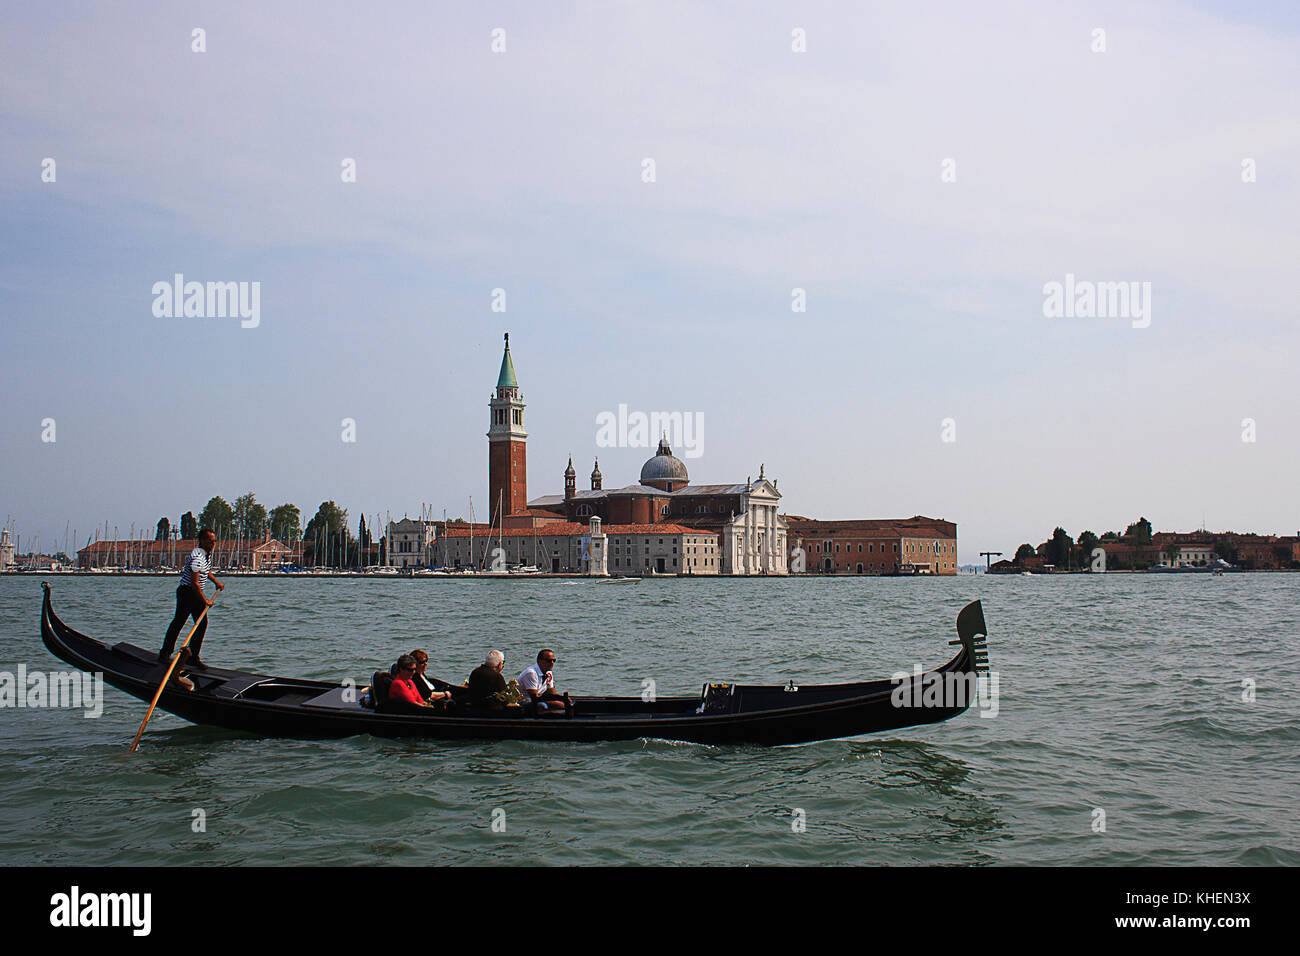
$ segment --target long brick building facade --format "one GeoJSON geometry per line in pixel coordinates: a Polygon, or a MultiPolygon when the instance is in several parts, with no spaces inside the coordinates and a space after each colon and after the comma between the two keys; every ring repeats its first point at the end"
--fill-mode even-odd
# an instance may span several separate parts
{"type": "Polygon", "coordinates": [[[806,573],[879,575],[886,574],[916,574],[957,575],[956,523],[917,515],[906,519],[819,520],[786,515],[795,562],[801,559],[806,573]]]}
{"type": "MultiPolygon", "coordinates": [[[[138,540],[101,540],[77,551],[77,566],[84,570],[119,569],[178,570],[199,544],[197,539],[138,540]]],[[[268,536],[260,540],[218,540],[209,559],[213,568],[264,571],[299,565],[302,559],[301,544],[296,542],[292,547],[268,536]]]]}

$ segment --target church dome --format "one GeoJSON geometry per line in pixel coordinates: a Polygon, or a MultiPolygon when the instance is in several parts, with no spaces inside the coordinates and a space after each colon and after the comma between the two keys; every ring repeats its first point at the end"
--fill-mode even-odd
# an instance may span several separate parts
{"type": "Polygon", "coordinates": [[[644,463],[640,476],[640,481],[643,485],[658,482],[668,482],[674,485],[685,484],[688,480],[688,473],[685,464],[674,456],[665,438],[661,438],[656,455],[644,463]]]}

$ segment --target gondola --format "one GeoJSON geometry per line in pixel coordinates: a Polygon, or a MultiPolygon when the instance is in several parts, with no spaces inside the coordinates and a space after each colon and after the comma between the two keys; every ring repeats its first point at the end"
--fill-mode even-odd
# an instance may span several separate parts
{"type": "MultiPolygon", "coordinates": [[[[394,713],[367,708],[357,686],[263,675],[211,666],[205,671],[188,671],[193,691],[169,682],[157,706],[192,723],[245,731],[268,737],[335,738],[364,734],[386,737],[424,737],[447,740],[613,741],[652,738],[712,744],[780,745],[841,738],[943,721],[961,714],[974,702],[969,694],[945,695],[934,688],[975,688],[976,674],[987,671],[986,626],[980,601],[966,605],[957,617],[957,654],[939,669],[906,679],[812,686],[705,684],[701,696],[643,700],[639,697],[576,697],[571,715],[526,716],[518,713],[483,714],[454,708],[448,712],[394,713]]],[[[43,584],[42,640],[52,654],[82,671],[102,673],[105,682],[143,701],[151,700],[165,671],[155,652],[125,642],[109,645],[79,633],[63,623],[53,611],[50,584],[43,584]]],[[[437,680],[440,690],[454,686],[437,680]]]]}

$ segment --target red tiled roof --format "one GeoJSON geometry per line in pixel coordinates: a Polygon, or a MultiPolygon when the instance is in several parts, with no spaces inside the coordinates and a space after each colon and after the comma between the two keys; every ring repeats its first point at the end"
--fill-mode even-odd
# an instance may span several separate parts
{"type": "MultiPolygon", "coordinates": [[[[78,554],[96,555],[115,552],[122,554],[129,552],[137,554],[152,554],[175,551],[178,555],[187,555],[199,546],[198,539],[164,540],[123,539],[119,540],[101,540],[79,550],[78,554]]],[[[285,550],[293,550],[276,539],[272,538],[268,540],[243,540],[227,539],[217,541],[213,551],[222,552],[245,550],[261,550],[271,544],[285,550]]]]}
{"type": "MultiPolygon", "coordinates": [[[[488,535],[476,529],[475,537],[518,537],[584,535],[589,533],[590,527],[588,523],[571,522],[555,522],[540,526],[536,529],[508,529],[488,535]]],[[[642,534],[649,535],[660,534],[664,535],[679,534],[715,534],[714,532],[704,531],[670,523],[654,524],[602,525],[602,531],[607,534],[642,534]]],[[[469,529],[452,525],[447,532],[447,536],[452,538],[469,537],[469,529]]]]}
{"type": "Polygon", "coordinates": [[[872,519],[816,520],[786,515],[790,535],[812,535],[820,533],[850,533],[868,536],[872,535],[898,537],[918,536],[955,537],[956,527],[954,523],[920,516],[906,519],[872,519]]]}
{"type": "Polygon", "coordinates": [[[613,525],[603,526],[602,530],[609,534],[715,534],[714,532],[698,530],[673,523],[665,523],[661,524],[645,524],[613,525]]]}
{"type": "MultiPolygon", "coordinates": [[[[536,528],[508,528],[499,531],[495,528],[489,533],[487,526],[473,528],[473,536],[477,538],[516,537],[550,536],[582,533],[588,530],[588,525],[562,521],[560,522],[549,522],[536,528]]],[[[451,538],[470,538],[471,531],[468,525],[449,525],[444,533],[451,538]]]]}

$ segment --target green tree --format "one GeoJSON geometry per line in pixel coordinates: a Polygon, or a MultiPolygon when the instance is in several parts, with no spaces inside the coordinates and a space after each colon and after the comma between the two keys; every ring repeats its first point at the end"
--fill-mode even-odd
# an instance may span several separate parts
{"type": "Polygon", "coordinates": [[[1070,555],[1074,544],[1072,539],[1064,529],[1058,526],[1054,530],[1052,537],[1049,543],[1049,555],[1051,563],[1058,568],[1070,569],[1070,555]]]}
{"type": "Polygon", "coordinates": [[[1032,558],[1036,555],[1036,551],[1034,547],[1027,543],[1020,545],[1015,554],[1014,561],[1015,564],[1020,564],[1026,559],[1032,558]]]}
{"type": "Polygon", "coordinates": [[[1176,564],[1181,553],[1181,547],[1175,543],[1171,543],[1163,550],[1168,564],[1172,565],[1176,564]]]}
{"type": "Polygon", "coordinates": [[[234,526],[237,534],[246,539],[253,539],[260,538],[265,532],[267,525],[267,513],[265,508],[257,502],[252,492],[237,497],[233,510],[234,526]]]}
{"type": "Polygon", "coordinates": [[[1153,530],[1150,522],[1144,517],[1140,517],[1138,521],[1127,526],[1125,533],[1125,537],[1131,537],[1136,545],[1141,546],[1146,546],[1151,544],[1153,530]]]}
{"type": "Polygon", "coordinates": [[[232,507],[224,498],[218,496],[210,499],[199,516],[199,522],[200,530],[209,529],[221,540],[232,536],[234,529],[234,513],[232,507]]]}
{"type": "Polygon", "coordinates": [[[285,503],[271,510],[269,518],[272,536],[286,544],[296,540],[301,536],[300,524],[301,518],[300,510],[294,504],[285,503]]]}
{"type": "Polygon", "coordinates": [[[1079,534],[1077,541],[1078,549],[1078,559],[1075,565],[1082,568],[1091,566],[1093,550],[1097,547],[1100,539],[1090,531],[1085,531],[1079,534]]]}
{"type": "Polygon", "coordinates": [[[304,532],[304,547],[313,555],[313,563],[318,566],[341,567],[345,562],[352,563],[356,557],[356,547],[347,524],[347,510],[339,508],[333,500],[322,503],[314,517],[309,521],[304,532]]]}
{"type": "Polygon", "coordinates": [[[180,519],[180,530],[181,538],[185,540],[193,540],[197,538],[199,529],[197,520],[192,512],[187,511],[180,519]]]}
{"type": "Polygon", "coordinates": [[[168,517],[164,516],[158,521],[155,540],[160,541],[166,540],[170,538],[171,530],[170,522],[168,517]]]}

